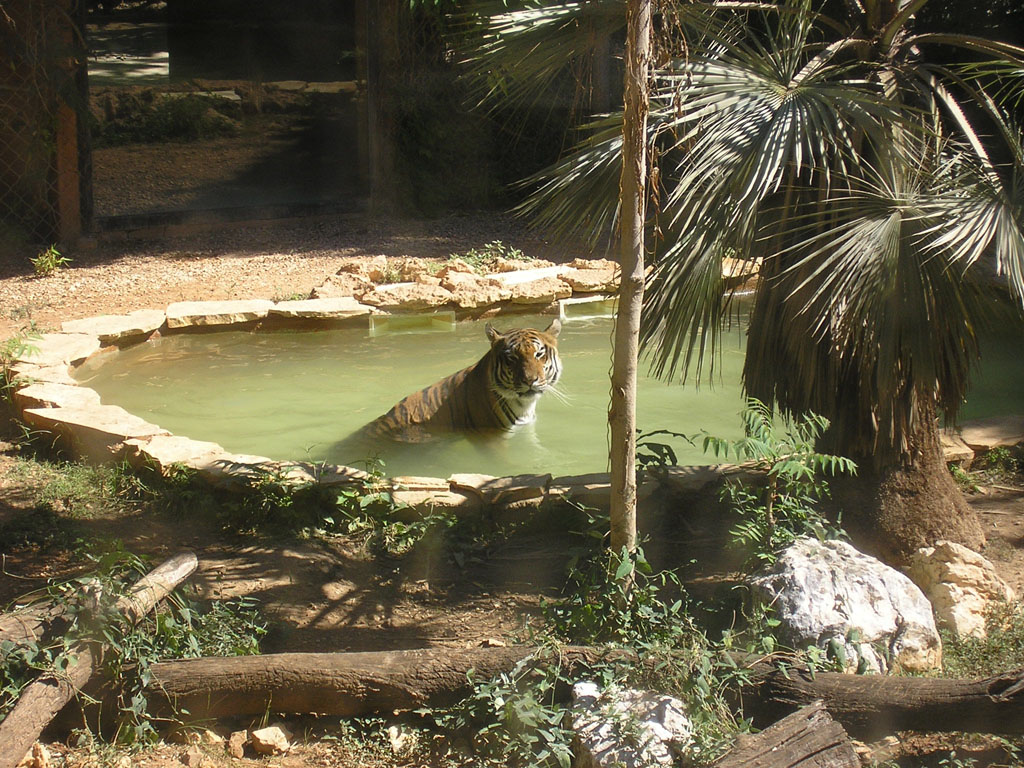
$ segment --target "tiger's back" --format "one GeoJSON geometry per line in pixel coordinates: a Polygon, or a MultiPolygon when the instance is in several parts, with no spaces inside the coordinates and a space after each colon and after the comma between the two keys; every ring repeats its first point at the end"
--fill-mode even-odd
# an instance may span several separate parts
{"type": "Polygon", "coordinates": [[[556,385],[561,373],[561,362],[558,356],[556,338],[561,325],[556,319],[544,332],[529,328],[514,329],[501,334],[489,324],[485,328],[490,344],[488,352],[477,362],[401,400],[385,414],[366,425],[361,431],[363,437],[384,438],[406,442],[420,442],[440,433],[466,431],[506,430],[534,420],[536,404],[542,394],[556,385]]]}

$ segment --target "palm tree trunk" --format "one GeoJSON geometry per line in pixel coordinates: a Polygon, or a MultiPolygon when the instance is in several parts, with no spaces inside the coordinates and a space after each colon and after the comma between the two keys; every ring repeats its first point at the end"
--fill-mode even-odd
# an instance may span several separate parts
{"type": "Polygon", "coordinates": [[[611,546],[614,554],[634,550],[636,545],[636,470],[635,466],[637,369],[640,317],[644,286],[644,250],[645,198],[647,167],[646,137],[649,100],[648,79],[651,51],[651,0],[630,0],[627,4],[627,34],[623,129],[622,169],[620,180],[620,217],[621,279],[614,343],[611,402],[609,416],[611,431],[611,503],[610,510],[611,546]]]}
{"type": "Polygon", "coordinates": [[[891,563],[900,563],[920,547],[933,545],[938,540],[954,541],[977,551],[985,544],[985,538],[978,517],[966,502],[946,465],[940,445],[935,406],[922,407],[917,429],[910,438],[913,461],[902,466],[877,467],[872,456],[851,456],[858,464],[857,477],[832,480],[833,499],[841,511],[843,525],[859,547],[891,563]]]}

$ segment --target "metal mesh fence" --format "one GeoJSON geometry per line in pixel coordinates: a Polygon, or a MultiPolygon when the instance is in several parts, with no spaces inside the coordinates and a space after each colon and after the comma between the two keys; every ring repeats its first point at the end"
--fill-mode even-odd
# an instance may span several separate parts
{"type": "Polygon", "coordinates": [[[39,0],[4,0],[0,5],[0,165],[0,246],[47,242],[56,239],[58,227],[58,179],[56,142],[60,104],[74,104],[74,79],[76,26],[69,10],[70,3],[39,0]]]}

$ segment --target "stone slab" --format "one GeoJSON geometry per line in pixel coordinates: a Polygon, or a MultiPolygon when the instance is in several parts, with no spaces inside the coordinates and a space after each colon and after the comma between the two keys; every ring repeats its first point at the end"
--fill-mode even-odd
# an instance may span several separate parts
{"type": "Polygon", "coordinates": [[[965,470],[970,469],[975,456],[974,451],[958,434],[943,430],[940,434],[940,446],[943,452],[944,459],[947,464],[957,464],[965,470]]]}
{"type": "Polygon", "coordinates": [[[331,487],[365,482],[369,479],[369,475],[366,471],[343,465],[320,464],[306,468],[316,477],[320,486],[331,487]]]}
{"type": "Polygon", "coordinates": [[[489,273],[486,277],[497,280],[507,286],[513,286],[549,278],[556,278],[569,268],[557,265],[547,267],[528,269],[521,269],[513,271],[505,271],[489,273]]]}
{"type": "Polygon", "coordinates": [[[390,478],[391,488],[397,491],[403,490],[408,491],[448,491],[450,487],[449,483],[446,479],[433,477],[415,476],[395,476],[390,478]]]}
{"type": "Polygon", "coordinates": [[[351,296],[346,297],[320,298],[290,301],[276,303],[269,311],[269,316],[274,316],[297,319],[340,319],[370,314],[374,308],[361,303],[351,296]]]}
{"type": "Polygon", "coordinates": [[[1011,447],[1024,442],[1024,415],[1008,415],[967,421],[962,424],[960,430],[963,441],[975,451],[986,451],[998,447],[1011,447]]]}
{"type": "Polygon", "coordinates": [[[170,433],[132,414],[117,406],[100,405],[89,407],[27,408],[23,413],[26,422],[33,427],[53,432],[69,443],[70,450],[77,456],[91,462],[100,463],[122,458],[129,452],[125,442],[130,439],[170,433]]]}
{"type": "Polygon", "coordinates": [[[511,287],[512,291],[511,302],[515,304],[549,304],[557,300],[572,297],[573,291],[570,286],[557,277],[552,276],[515,284],[511,287]]]}
{"type": "Polygon", "coordinates": [[[101,346],[100,341],[95,335],[80,333],[48,333],[28,342],[30,348],[16,359],[20,362],[27,362],[39,366],[71,365],[83,361],[98,350],[101,346]]]}
{"type": "Polygon", "coordinates": [[[134,464],[149,464],[155,466],[162,474],[174,465],[180,465],[195,469],[214,456],[225,453],[224,449],[217,443],[193,440],[187,437],[174,435],[157,435],[148,438],[127,440],[126,444],[128,451],[128,459],[134,464]]]}
{"type": "Polygon", "coordinates": [[[514,503],[541,499],[545,498],[552,479],[551,474],[528,474],[504,477],[494,477],[480,474],[460,473],[452,475],[448,479],[453,491],[467,491],[480,497],[485,503],[493,505],[506,505],[514,503]]]}
{"type": "Polygon", "coordinates": [[[69,365],[61,364],[49,366],[41,366],[28,363],[17,363],[11,367],[12,379],[18,386],[25,386],[31,383],[40,382],[46,382],[73,385],[77,385],[76,381],[70,374],[69,365]]]}
{"type": "Polygon", "coordinates": [[[102,343],[113,343],[121,340],[150,334],[162,326],[166,317],[163,310],[143,309],[124,315],[104,315],[63,322],[61,328],[66,333],[82,333],[96,336],[102,343]]]}
{"type": "Polygon", "coordinates": [[[261,320],[267,316],[274,303],[268,300],[253,299],[247,300],[213,301],[206,302],[198,301],[179,302],[169,305],[166,311],[168,328],[180,328],[194,326],[215,326],[230,325],[261,320]]]}
{"type": "Polygon", "coordinates": [[[185,464],[197,470],[199,474],[211,484],[222,487],[238,487],[247,485],[253,480],[262,477],[272,477],[287,485],[303,485],[317,483],[316,477],[305,467],[293,462],[281,462],[263,456],[231,453],[225,451],[198,458],[185,464]]]}
{"type": "Polygon", "coordinates": [[[469,513],[479,511],[481,504],[479,498],[468,494],[450,491],[428,490],[398,490],[391,493],[392,499],[400,507],[393,512],[400,519],[418,518],[436,511],[449,510],[457,510],[469,513]]]}
{"type": "Polygon", "coordinates": [[[97,406],[101,404],[100,397],[96,391],[90,388],[63,383],[39,382],[21,388],[14,393],[13,398],[16,405],[22,410],[29,408],[82,407],[97,406]]]}

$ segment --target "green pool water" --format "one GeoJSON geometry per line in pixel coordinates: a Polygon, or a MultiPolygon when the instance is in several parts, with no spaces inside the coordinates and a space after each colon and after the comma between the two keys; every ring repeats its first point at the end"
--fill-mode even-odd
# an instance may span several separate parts
{"type": "MultiPolygon", "coordinates": [[[[352,447],[344,438],[390,408],[397,400],[475,361],[488,349],[482,323],[460,323],[451,331],[387,333],[372,336],[367,329],[182,334],[151,340],[81,367],[75,375],[82,384],[98,390],[104,403],[116,404],[178,435],[216,442],[230,451],[286,460],[310,460],[359,465],[369,449],[352,447]]],[[[612,324],[609,318],[566,321],[558,341],[565,369],[559,387],[564,397],[546,394],[537,408],[537,421],[501,436],[468,439],[461,436],[413,446],[375,445],[388,473],[445,476],[457,471],[500,475],[537,472],[573,474],[606,470],[608,447],[607,417],[612,324]]],[[[638,424],[642,430],[668,429],[693,435],[702,429],[723,437],[740,437],[742,330],[727,333],[714,385],[672,384],[642,375],[639,389],[638,424]]],[[[964,414],[965,418],[1024,412],[1024,350],[1018,330],[1006,330],[982,350],[987,353],[964,414]]],[[[681,463],[707,463],[714,460],[678,439],[672,442],[681,463]]],[[[546,328],[550,317],[518,317],[495,320],[498,329],[522,326],[546,328]]]]}
{"type": "MultiPolygon", "coordinates": [[[[351,464],[367,459],[342,442],[345,437],[389,409],[396,401],[479,359],[489,348],[482,323],[458,323],[451,332],[369,334],[366,329],[180,334],[148,341],[81,367],[75,374],[80,383],[97,390],[105,404],[115,404],[174,433],[218,443],[230,451],[286,460],[315,460],[351,464]]],[[[538,405],[536,422],[492,438],[456,438],[412,446],[378,445],[387,473],[444,476],[458,471],[500,475],[535,472],[574,474],[606,470],[608,449],[607,418],[612,323],[608,318],[566,321],[558,340],[564,371],[558,387],[563,397],[546,393],[538,405]]],[[[721,372],[714,386],[669,384],[646,376],[640,381],[639,428],[695,432],[702,428],[724,436],[739,436],[741,348],[738,330],[724,345],[721,372]]],[[[551,317],[517,317],[493,321],[500,330],[521,326],[546,328],[551,317]]],[[[706,463],[701,451],[675,440],[681,463],[706,463]]]]}

